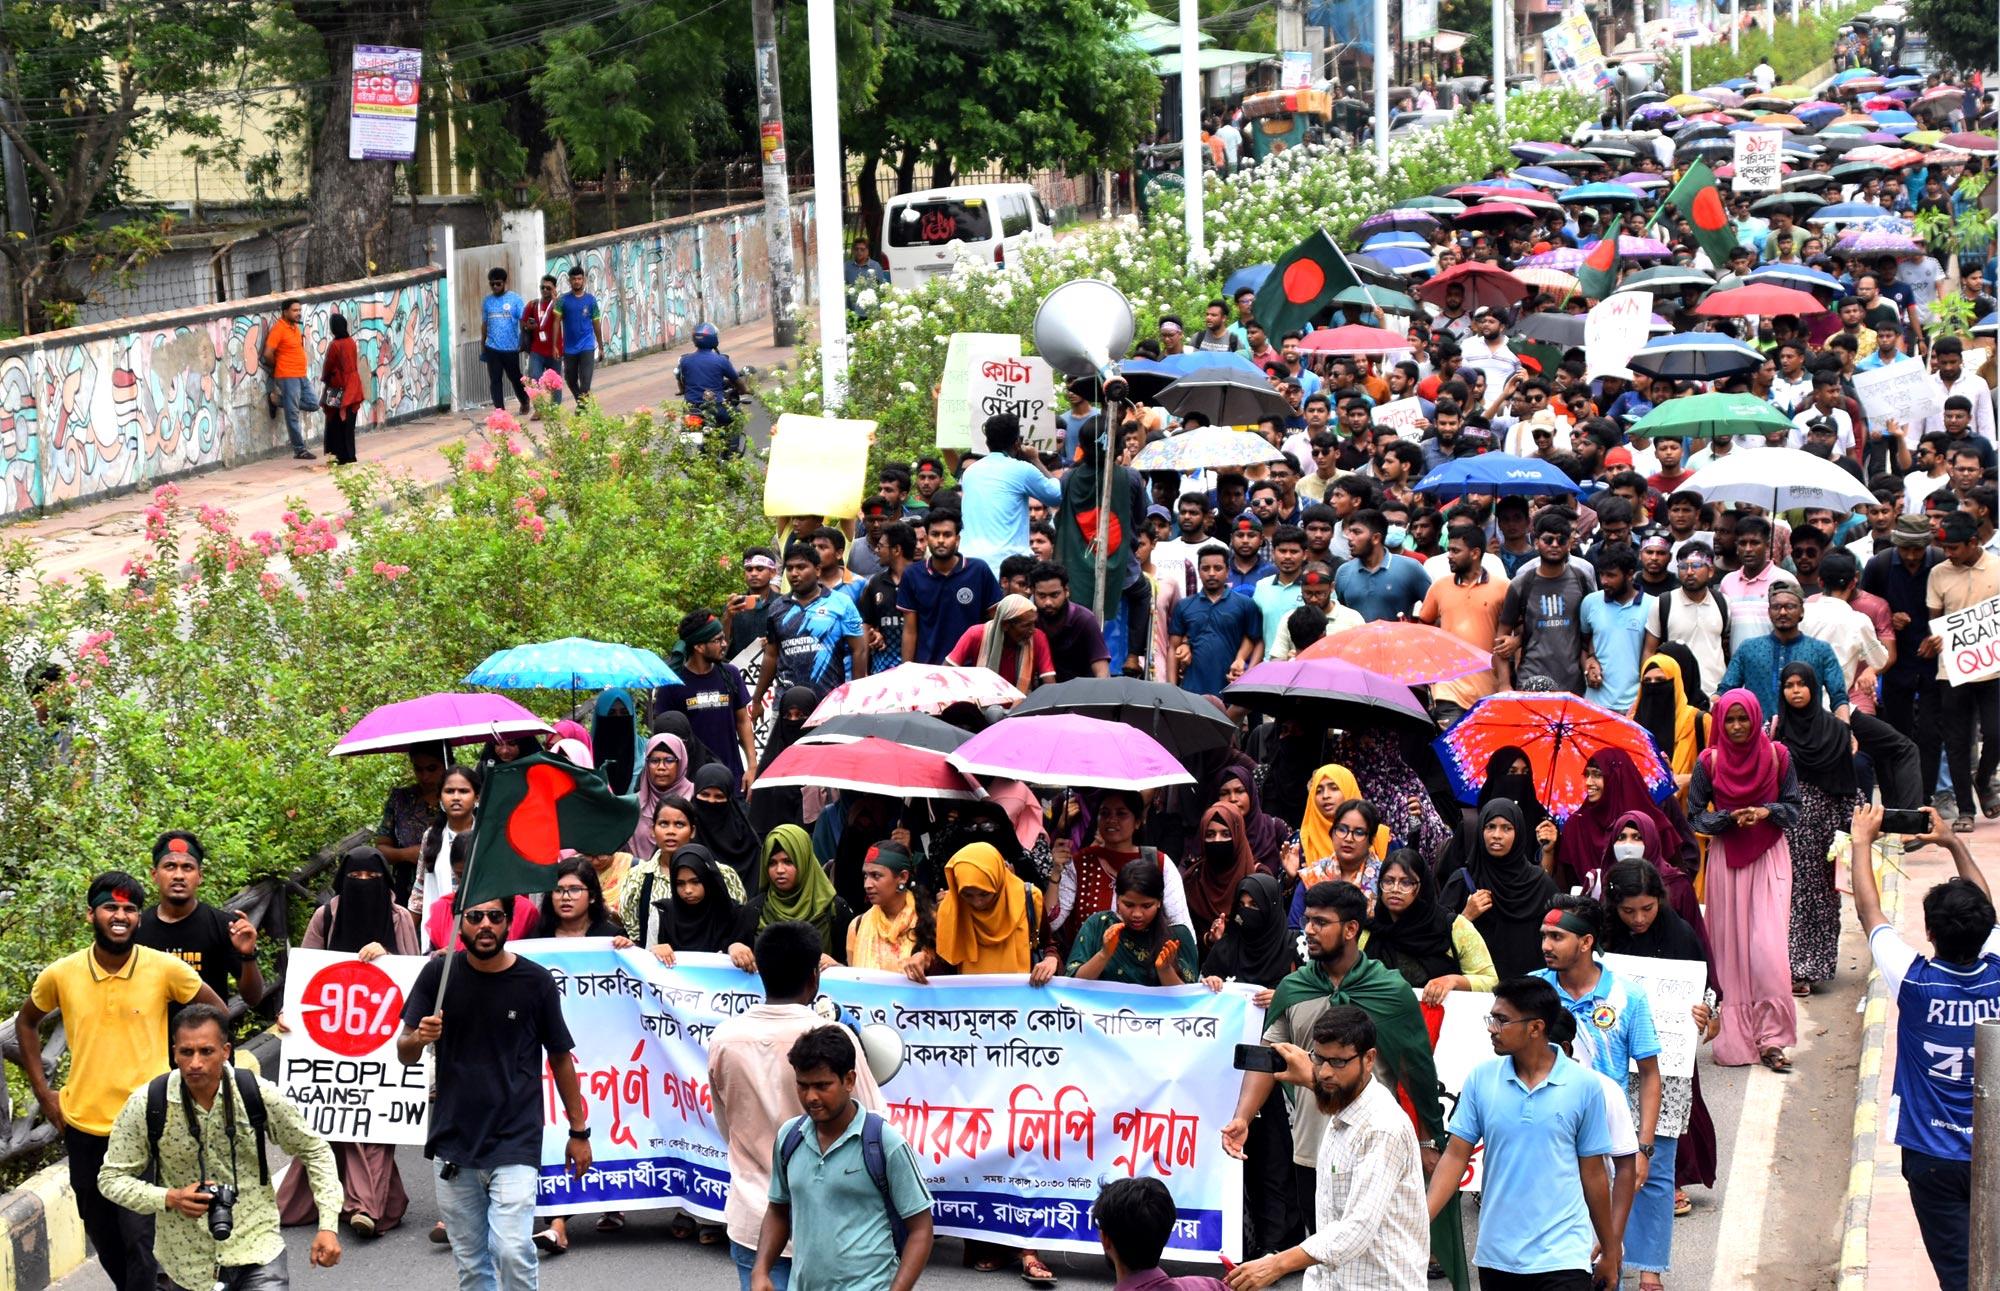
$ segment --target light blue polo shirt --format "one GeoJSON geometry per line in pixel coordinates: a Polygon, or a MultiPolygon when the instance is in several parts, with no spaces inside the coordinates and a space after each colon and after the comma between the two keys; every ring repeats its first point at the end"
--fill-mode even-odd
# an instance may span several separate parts
{"type": "Polygon", "coordinates": [[[1291,612],[1304,605],[1302,574],[1289,585],[1280,584],[1278,574],[1272,574],[1259,580],[1249,595],[1262,617],[1261,632],[1263,643],[1267,654],[1275,648],[1282,628],[1291,612]]]}
{"type": "Polygon", "coordinates": [[[1345,560],[1335,572],[1335,590],[1340,604],[1356,611],[1367,622],[1407,618],[1424,599],[1431,585],[1422,562],[1389,552],[1372,572],[1358,559],[1345,560]]]}
{"type": "Polygon", "coordinates": [[[1603,685],[1586,690],[1584,698],[1621,714],[1630,709],[1638,695],[1648,603],[1643,591],[1635,591],[1626,604],[1610,601],[1601,589],[1585,596],[1579,611],[1579,620],[1603,671],[1603,685]]]}
{"type": "Polygon", "coordinates": [[[1475,1144],[1484,1141],[1483,1205],[1475,1254],[1476,1265],[1516,1274],[1590,1269],[1595,1238],[1578,1173],[1578,1158],[1609,1155],[1611,1147],[1601,1086],[1587,1069],[1557,1052],[1554,1066],[1541,1084],[1529,1091],[1518,1077],[1511,1058],[1497,1058],[1475,1067],[1464,1083],[1448,1133],[1475,1144]]]}
{"type": "MultiPolygon", "coordinates": [[[[793,1253],[790,1286],[798,1291],[889,1291],[899,1263],[884,1201],[864,1165],[861,1131],[866,1111],[857,1105],[849,1125],[822,1155],[816,1128],[805,1117],[796,1117],[781,1127],[775,1139],[769,1201],[791,1205],[795,1192],[804,1200],[791,1208],[793,1253]],[[779,1169],[779,1155],[792,1125],[803,1122],[804,1138],[785,1168],[779,1169]]],[[[932,1200],[906,1140],[892,1126],[884,1124],[882,1134],[889,1191],[898,1214],[906,1219],[928,1211],[932,1200]]]]}
{"type": "Polygon", "coordinates": [[[1574,1047],[1579,1059],[1621,1085],[1626,1085],[1633,1060],[1657,1057],[1661,1050],[1648,996],[1643,989],[1632,989],[1599,961],[1600,977],[1592,991],[1581,997],[1571,997],[1552,969],[1538,970],[1531,975],[1552,983],[1562,1003],[1576,1019],[1577,1035],[1574,1047]]]}

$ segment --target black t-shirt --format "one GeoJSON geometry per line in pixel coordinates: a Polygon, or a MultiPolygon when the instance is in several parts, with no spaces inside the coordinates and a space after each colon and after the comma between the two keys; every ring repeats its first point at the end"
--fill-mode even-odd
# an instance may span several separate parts
{"type": "MultiPolygon", "coordinates": [[[[569,1053],[575,1046],[562,1014],[558,989],[546,968],[518,955],[510,967],[496,974],[478,971],[458,951],[442,1010],[443,1030],[436,1047],[436,1098],[424,1155],[471,1169],[490,1169],[507,1165],[539,1166],[544,1125],[542,1075],[545,1056],[569,1053]]],[[[403,1013],[403,1026],[410,1030],[434,1011],[444,958],[435,958],[424,966],[412,988],[403,1013]]]]}
{"type": "Polygon", "coordinates": [[[901,655],[904,615],[898,604],[899,587],[891,573],[886,570],[874,575],[865,586],[858,603],[864,626],[875,628],[883,638],[883,648],[870,652],[870,673],[883,672],[904,662],[901,655]]]}
{"type": "MultiPolygon", "coordinates": [[[[173,955],[191,966],[203,981],[226,1001],[230,996],[232,978],[239,977],[244,959],[236,950],[229,935],[230,915],[213,906],[198,902],[192,913],[178,921],[162,920],[157,905],[144,910],[134,939],[135,943],[173,955]]],[[[181,1006],[170,1007],[170,1018],[181,1006]]]]}

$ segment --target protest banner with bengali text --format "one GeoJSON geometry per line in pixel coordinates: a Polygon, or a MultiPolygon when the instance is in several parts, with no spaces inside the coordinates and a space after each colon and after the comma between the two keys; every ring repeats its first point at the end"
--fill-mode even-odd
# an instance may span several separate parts
{"type": "Polygon", "coordinates": [[[1781,130],[1741,130],[1732,136],[1734,146],[1732,187],[1734,192],[1745,193],[1777,192],[1781,187],[1783,158],[1782,145],[1786,137],[1781,130]]]}
{"type": "Polygon", "coordinates": [[[1889,421],[1896,421],[1904,427],[1904,438],[1913,444],[1928,418],[1942,412],[1942,397],[1922,361],[1911,359],[1855,372],[1852,379],[1855,394],[1872,428],[1885,432],[1889,421]]]}
{"type": "Polygon", "coordinates": [[[787,413],[779,416],[771,431],[764,496],[764,514],[769,517],[815,515],[831,518],[851,518],[859,514],[864,489],[870,482],[866,464],[877,422],[787,413]]]}
{"type": "Polygon", "coordinates": [[[1602,965],[1630,984],[1645,989],[1661,1047],[1659,1065],[1661,1076],[1693,1076],[1700,1039],[1692,1014],[1692,1007],[1701,1002],[1707,986],[1708,968],[1703,962],[1613,954],[1602,955],[1602,965]]]}
{"type": "Polygon", "coordinates": [[[1628,362],[1646,342],[1654,301],[1649,293],[1638,291],[1616,292],[1591,310],[1586,317],[1585,350],[1587,369],[1591,375],[1629,375],[1628,362]]]}
{"type": "Polygon", "coordinates": [[[421,1063],[405,1067],[394,1051],[405,998],[427,959],[419,956],[385,956],[365,964],[352,954],[301,948],[290,951],[285,977],[284,1016],[290,1029],[284,1040],[275,1084],[301,1108],[312,1131],[331,1141],[420,1146],[426,1139],[432,1060],[427,1051],[421,1063]]]}
{"type": "Polygon", "coordinates": [[[1386,401],[1375,409],[1373,420],[1377,426],[1392,428],[1402,433],[1416,431],[1418,422],[1425,420],[1422,399],[1414,397],[1386,401]]]}
{"type": "Polygon", "coordinates": [[[970,419],[967,432],[974,452],[986,452],[983,427],[987,417],[1011,413],[1020,419],[1023,440],[1038,451],[1055,452],[1061,448],[1062,436],[1056,417],[1057,382],[1053,371],[1046,359],[1030,356],[987,357],[975,363],[967,389],[970,419]]]}
{"type": "Polygon", "coordinates": [[[1932,629],[1942,638],[1941,655],[1949,685],[1962,685],[1987,680],[2000,675],[2000,596],[1932,619],[1932,629]]]}
{"type": "MultiPolygon", "coordinates": [[[[988,359],[1020,356],[1023,341],[1017,334],[965,332],[951,334],[937,396],[935,432],[935,446],[944,449],[974,450],[979,428],[985,418],[973,416],[970,389],[974,367],[988,359]]],[[[984,452],[982,437],[975,450],[984,452]]]]}

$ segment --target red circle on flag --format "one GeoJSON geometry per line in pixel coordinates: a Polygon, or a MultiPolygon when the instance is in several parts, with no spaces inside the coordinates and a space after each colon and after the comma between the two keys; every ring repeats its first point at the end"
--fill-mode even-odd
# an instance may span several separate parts
{"type": "Polygon", "coordinates": [[[1286,267],[1282,279],[1282,288],[1287,301],[1296,304],[1304,304],[1317,298],[1324,288],[1326,281],[1325,270],[1316,262],[1309,259],[1301,259],[1286,267]]]}
{"type": "Polygon", "coordinates": [[[1716,189],[1712,186],[1697,192],[1692,203],[1691,215],[1694,224],[1704,230],[1712,231],[1722,229],[1727,221],[1725,209],[1716,189]]]}
{"type": "Polygon", "coordinates": [[[304,987],[300,1012],[306,1032],[322,1048],[344,1057],[360,1057],[373,1052],[396,1035],[404,1002],[403,991],[387,973],[373,965],[356,960],[330,964],[315,974],[304,987]]]}

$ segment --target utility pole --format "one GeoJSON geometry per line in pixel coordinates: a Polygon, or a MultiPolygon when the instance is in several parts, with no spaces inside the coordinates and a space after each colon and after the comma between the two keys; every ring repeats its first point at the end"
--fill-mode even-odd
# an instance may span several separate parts
{"type": "Polygon", "coordinates": [[[1492,0],[1491,10],[1493,70],[1491,91],[1495,107],[1497,123],[1503,134],[1506,129],[1508,9],[1505,0],[1492,0]]]}
{"type": "Polygon", "coordinates": [[[1974,1089],[1971,1188],[1970,1284],[1974,1288],[1990,1288],[2000,1283],[2000,1020],[1987,1018],[1975,1023],[1973,1079],[1974,1089]]]}
{"type": "Polygon", "coordinates": [[[841,244],[845,210],[845,168],[840,136],[835,0],[808,0],[809,85],[812,110],[812,149],[814,165],[816,273],[820,327],[819,341],[822,373],[822,414],[835,415],[845,403],[848,368],[848,335],[841,244]]]}
{"type": "Polygon", "coordinates": [[[773,0],[753,0],[751,5],[760,125],[760,143],[772,301],[773,344],[782,348],[796,345],[796,278],[789,195],[780,71],[773,0]]]}
{"type": "Polygon", "coordinates": [[[1204,246],[1204,177],[1200,114],[1202,73],[1198,65],[1199,49],[1198,0],[1179,0],[1179,28],[1181,59],[1180,95],[1184,189],[1184,222],[1189,256],[1198,255],[1204,246]]]}

